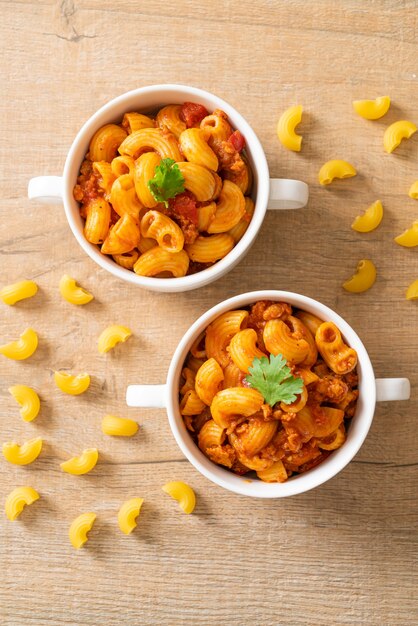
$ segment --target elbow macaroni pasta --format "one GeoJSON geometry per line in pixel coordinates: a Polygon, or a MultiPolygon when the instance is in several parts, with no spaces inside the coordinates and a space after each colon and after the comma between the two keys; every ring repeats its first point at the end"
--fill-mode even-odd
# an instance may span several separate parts
{"type": "Polygon", "coordinates": [[[60,278],[59,289],[62,297],[67,301],[72,304],[78,305],[82,305],[86,304],[91,301],[94,297],[93,295],[81,287],[77,285],[76,280],[67,275],[63,275],[61,279],[60,278]]]}
{"type": "Polygon", "coordinates": [[[85,392],[89,388],[90,382],[90,376],[86,373],[81,373],[77,375],[73,375],[67,372],[55,371],[54,374],[54,380],[56,385],[61,391],[70,395],[79,395],[85,392]]]}
{"type": "Polygon", "coordinates": [[[232,128],[225,113],[219,110],[210,113],[200,104],[187,102],[182,104],[168,104],[152,116],[133,111],[125,113],[121,123],[108,124],[97,130],[91,141],[73,191],[74,197],[80,204],[80,214],[84,221],[84,237],[93,245],[100,247],[100,252],[111,257],[116,264],[140,276],[162,278],[178,278],[201,271],[225,257],[244,234],[256,208],[250,196],[253,177],[245,149],[245,140],[239,131],[232,128]],[[172,159],[173,172],[177,172],[177,187],[170,178],[165,159],[172,159]]]}
{"type": "Polygon", "coordinates": [[[357,114],[364,118],[364,119],[373,120],[379,119],[385,115],[389,109],[391,102],[389,96],[381,96],[383,97],[378,97],[374,100],[359,100],[353,101],[353,107],[357,114]]]}
{"type": "Polygon", "coordinates": [[[363,215],[357,216],[351,226],[352,229],[358,232],[369,232],[377,228],[382,220],[383,216],[383,207],[381,201],[377,200],[367,208],[363,215]]]}
{"type": "Polygon", "coordinates": [[[0,299],[6,304],[12,306],[21,300],[33,297],[37,293],[38,289],[37,284],[33,281],[28,280],[24,280],[13,284],[5,286],[0,291],[0,299]]]}
{"type": "Polygon", "coordinates": [[[27,465],[33,463],[39,455],[42,449],[42,444],[43,442],[41,436],[27,441],[20,446],[14,442],[10,442],[3,444],[2,452],[4,457],[9,463],[17,465],[27,465]]]}
{"type": "Polygon", "coordinates": [[[118,514],[118,521],[119,527],[122,532],[127,535],[133,531],[137,525],[137,517],[139,516],[144,500],[143,498],[132,498],[132,499],[125,501],[120,508],[118,514]]]}
{"type": "Polygon", "coordinates": [[[403,139],[409,139],[417,130],[416,125],[409,121],[403,120],[392,123],[385,131],[383,141],[384,149],[387,153],[391,153],[399,146],[403,139]]]}
{"type": "Polygon", "coordinates": [[[190,486],[183,482],[179,481],[173,481],[166,484],[162,487],[162,490],[169,495],[174,499],[178,501],[181,509],[187,514],[191,514],[195,508],[196,500],[194,492],[190,486]]]}
{"type": "Polygon", "coordinates": [[[406,299],[410,300],[414,300],[418,299],[418,279],[409,285],[409,286],[406,293],[406,299]]]}
{"type": "Polygon", "coordinates": [[[349,279],[343,283],[343,287],[346,291],[354,293],[361,293],[371,288],[375,282],[377,274],[376,269],[372,261],[367,259],[359,261],[357,266],[356,273],[349,279]]]}
{"type": "Polygon", "coordinates": [[[411,185],[408,193],[409,197],[410,197],[413,199],[418,199],[418,180],[411,185]]]}
{"type": "Polygon", "coordinates": [[[38,344],[38,337],[35,331],[28,327],[21,335],[18,340],[0,346],[0,354],[2,354],[6,357],[12,360],[24,360],[33,355],[37,348],[38,344]]]}
{"type": "Polygon", "coordinates": [[[33,488],[29,486],[22,486],[14,489],[7,497],[5,503],[5,511],[6,515],[10,521],[15,521],[21,514],[25,506],[33,504],[37,500],[39,499],[39,493],[33,488]]]}
{"type": "MultiPolygon", "coordinates": [[[[229,311],[216,318],[194,342],[185,362],[179,387],[179,405],[187,430],[204,455],[213,462],[239,475],[254,471],[259,479],[266,482],[283,482],[295,475],[308,471],[344,444],[346,428],[355,412],[358,395],[357,354],[344,340],[338,328],[332,322],[324,322],[311,312],[292,309],[289,304],[260,301],[243,310],[229,311]],[[246,376],[255,359],[267,357],[269,353],[281,354],[295,377],[302,379],[303,385],[295,400],[289,403],[279,400],[271,407],[246,376]]],[[[414,296],[418,298],[418,280],[414,296]]]]}
{"type": "Polygon", "coordinates": [[[299,152],[301,150],[302,140],[302,136],[296,134],[295,129],[297,125],[301,122],[303,107],[300,105],[295,105],[290,107],[281,115],[277,124],[277,135],[282,145],[286,148],[290,150],[299,152]]]}
{"type": "Polygon", "coordinates": [[[125,342],[133,334],[128,327],[120,325],[111,325],[102,331],[98,339],[98,351],[102,354],[106,353],[115,347],[119,342],[125,342]]]}
{"type": "Polygon", "coordinates": [[[38,415],[40,408],[40,400],[38,394],[30,387],[23,385],[14,385],[7,390],[18,403],[21,406],[20,413],[23,420],[28,422],[34,420],[38,415]]]}
{"type": "Polygon", "coordinates": [[[80,514],[76,519],[74,519],[70,526],[69,533],[69,538],[72,545],[75,549],[79,549],[87,542],[88,538],[87,534],[92,528],[96,518],[96,514],[91,512],[80,514]]]}
{"type": "Polygon", "coordinates": [[[101,427],[104,434],[111,436],[122,436],[129,437],[135,435],[139,428],[138,424],[133,420],[125,418],[121,418],[110,414],[103,417],[101,427]]]}
{"type": "Polygon", "coordinates": [[[356,169],[352,165],[346,161],[338,159],[339,160],[330,160],[325,163],[320,169],[318,176],[319,183],[324,186],[331,184],[334,179],[338,178],[342,179],[354,177],[357,173],[356,169]]]}
{"type": "Polygon", "coordinates": [[[95,448],[90,448],[84,450],[81,455],[77,457],[73,457],[66,461],[60,464],[61,469],[65,472],[74,475],[81,475],[85,474],[89,472],[96,466],[99,456],[98,450],[95,448]]]}
{"type": "Polygon", "coordinates": [[[407,247],[414,247],[418,245],[418,220],[413,222],[412,226],[399,235],[394,239],[396,243],[402,246],[407,247]]]}

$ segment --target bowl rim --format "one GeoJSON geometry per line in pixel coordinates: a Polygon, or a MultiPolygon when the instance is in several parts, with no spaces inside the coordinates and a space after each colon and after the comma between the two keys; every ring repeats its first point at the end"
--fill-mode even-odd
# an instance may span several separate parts
{"type": "Polygon", "coordinates": [[[88,256],[100,266],[115,276],[133,284],[155,291],[168,292],[180,292],[201,287],[213,282],[232,269],[242,258],[250,248],[260,229],[267,209],[270,187],[269,169],[265,153],[261,143],[248,121],[229,103],[212,93],[196,87],[178,84],[156,84],[137,88],[122,94],[107,102],[88,118],[75,136],[65,161],[63,176],[64,183],[63,198],[65,213],[71,229],[76,239],[88,256]],[[185,98],[203,99],[213,101],[213,106],[224,110],[233,121],[233,127],[240,128],[246,139],[253,166],[253,174],[257,184],[256,207],[250,223],[243,237],[226,256],[207,269],[187,276],[176,278],[164,278],[144,277],[119,266],[109,257],[102,254],[97,247],[86,240],[80,228],[79,216],[75,209],[75,201],[72,194],[72,187],[74,183],[74,172],[78,173],[81,163],[76,162],[77,153],[81,144],[87,141],[87,145],[96,130],[105,123],[104,117],[109,117],[114,109],[126,102],[126,113],[131,101],[148,95],[155,94],[156,105],[162,103],[158,99],[158,94],[162,94],[163,101],[172,93],[174,97],[184,93],[185,98]]]}
{"type": "Polygon", "coordinates": [[[367,436],[373,420],[376,401],[376,392],[375,377],[371,361],[363,342],[351,326],[334,310],[314,299],[294,292],[278,290],[261,290],[241,294],[224,300],[203,313],[190,327],[177,346],[170,364],[167,379],[167,410],[170,427],[179,447],[187,459],[198,471],[215,484],[240,495],[262,498],[279,498],[300,494],[319,486],[335,476],[346,467],[358,452],[367,436]],[[210,322],[222,313],[263,299],[288,302],[293,305],[316,314],[322,319],[332,321],[337,325],[348,344],[358,352],[359,391],[360,391],[356,414],[352,419],[346,442],[319,465],[305,473],[294,477],[283,483],[264,483],[257,479],[250,480],[234,474],[210,461],[200,450],[189,435],[179,411],[178,388],[181,370],[188,351],[193,341],[210,322]]]}

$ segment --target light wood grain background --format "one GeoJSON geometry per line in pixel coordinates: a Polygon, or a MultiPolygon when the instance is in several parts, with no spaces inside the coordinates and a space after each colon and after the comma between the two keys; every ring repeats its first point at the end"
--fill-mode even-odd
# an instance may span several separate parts
{"type": "Polygon", "coordinates": [[[0,341],[12,340],[30,323],[40,334],[40,349],[28,362],[1,362],[1,440],[23,440],[41,434],[47,442],[39,460],[27,468],[10,466],[0,459],[0,500],[16,485],[32,484],[42,497],[13,524],[0,515],[0,623],[6,625],[210,625],[411,626],[418,623],[417,584],[418,459],[417,444],[417,305],[404,299],[405,288],[418,276],[417,251],[397,247],[392,238],[417,218],[418,204],[406,196],[410,183],[418,178],[418,134],[392,155],[383,153],[382,138],[386,124],[401,118],[418,121],[417,1],[219,1],[64,0],[0,1],[1,78],[0,241],[1,285],[26,277],[35,279],[41,288],[37,298],[0,311],[0,341]],[[240,292],[262,287],[288,289],[316,297],[342,314],[358,331],[370,353],[378,376],[410,376],[413,391],[411,402],[379,405],[370,435],[356,459],[336,478],[314,491],[286,500],[258,501],[227,493],[206,480],[183,458],[171,434],[164,411],[127,409],[123,398],[128,382],[162,383],[174,348],[187,328],[207,307],[240,292]],[[302,178],[312,186],[309,207],[301,212],[270,213],[250,254],[229,276],[206,288],[180,295],[152,294],[114,279],[86,257],[71,234],[61,206],[47,206],[26,200],[27,181],[33,175],[60,174],[72,139],[84,121],[106,101],[132,88],[159,82],[179,82],[209,89],[239,109],[257,132],[265,148],[273,176],[302,178]],[[304,105],[302,154],[287,153],[277,142],[274,124],[284,108],[297,102],[304,105]],[[36,422],[24,424],[6,388],[16,383],[32,384],[42,395],[42,411],[36,422]],[[94,382],[85,397],[63,397],[53,385],[52,373],[55,368],[90,371],[94,382]],[[358,296],[345,293],[340,285],[363,257],[374,259],[379,275],[373,290],[358,296]],[[360,171],[356,178],[321,189],[315,176],[323,161],[339,157],[351,161],[360,171]],[[59,462],[89,446],[98,446],[102,458],[90,476],[74,477],[61,473],[59,462]],[[197,492],[196,514],[185,517],[159,487],[170,479],[186,480],[197,492]],[[105,411],[138,419],[141,432],[129,441],[104,437],[99,426],[105,411]],[[353,115],[352,99],[390,94],[394,104],[385,119],[369,123],[353,115]],[[121,501],[134,495],[146,498],[138,528],[130,537],[120,535],[115,516],[121,501]],[[99,515],[86,548],[75,553],[66,536],[72,517],[90,509],[99,515]],[[97,296],[87,307],[78,309],[61,300],[56,285],[66,271],[97,296]],[[112,321],[127,324],[135,336],[106,356],[98,356],[96,342],[99,332],[112,321]],[[377,231],[362,236],[349,229],[353,217],[379,197],[385,206],[385,217],[377,231]]]}

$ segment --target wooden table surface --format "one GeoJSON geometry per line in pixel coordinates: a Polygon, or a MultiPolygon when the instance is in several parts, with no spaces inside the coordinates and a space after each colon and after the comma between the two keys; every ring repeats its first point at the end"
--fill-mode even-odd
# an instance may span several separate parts
{"type": "Polygon", "coordinates": [[[0,1],[1,79],[1,285],[30,277],[40,285],[39,295],[14,307],[0,306],[0,340],[9,342],[29,324],[39,332],[40,348],[27,362],[1,361],[1,440],[21,442],[39,434],[46,440],[40,459],[26,468],[9,465],[0,458],[0,500],[16,485],[31,484],[42,497],[13,524],[0,514],[0,621],[2,625],[223,625],[400,626],[417,624],[417,478],[417,303],[405,301],[405,288],[418,277],[417,250],[398,247],[392,239],[418,217],[418,204],[407,196],[409,185],[417,178],[418,134],[389,156],[382,149],[384,127],[401,118],[418,122],[417,1],[263,2],[257,0],[167,3],[160,0],[0,1]],[[378,376],[410,376],[412,387],[411,402],[379,404],[370,434],[355,460],[332,481],[304,495],[276,501],[251,500],[222,490],[205,479],[184,459],[172,436],[164,410],[128,410],[124,400],[127,383],[163,383],[173,350],[190,324],[207,308],[229,296],[257,288],[293,290],[314,297],[337,310],[357,330],[368,349],[378,376]],[[71,142],[83,122],[108,100],[135,87],[164,82],[186,83],[211,90],[237,107],[252,125],[264,145],[273,176],[301,178],[311,185],[307,210],[269,213],[250,253],[229,275],[208,287],[179,295],[154,294],[117,280],[86,257],[69,230],[62,208],[26,200],[27,181],[36,174],[60,174],[71,142]],[[302,153],[288,153],[279,144],[274,131],[278,116],[289,104],[304,105],[302,153]],[[42,397],[42,413],[33,423],[23,423],[7,388],[16,382],[33,385],[42,397]],[[378,270],[377,282],[369,292],[357,296],[343,292],[341,285],[362,258],[373,258],[378,270]],[[52,374],[56,368],[91,372],[93,384],[83,397],[64,397],[54,386],[52,374]],[[319,166],[329,158],[344,158],[356,165],[359,176],[324,189],[316,183],[319,166]],[[60,472],[59,462],[93,445],[100,449],[100,461],[92,474],[77,478],[60,472]],[[387,116],[373,124],[354,115],[351,100],[390,94],[394,102],[387,116]],[[136,418],[141,426],[138,435],[128,440],[105,437],[99,427],[105,412],[136,418]],[[186,480],[197,492],[195,514],[186,517],[160,487],[171,479],[186,480]],[[115,518],[121,502],[136,495],[146,498],[137,530],[129,537],[121,535],[115,518]],[[97,336],[106,325],[117,322],[130,326],[135,336],[106,356],[97,355],[97,336]],[[68,526],[75,516],[91,509],[98,517],[86,548],[76,552],[68,542],[68,526]],[[66,272],[95,294],[94,302],[76,309],[62,300],[56,286],[66,272]],[[383,222],[376,231],[364,236],[349,229],[354,216],[380,197],[386,210],[383,222]]]}

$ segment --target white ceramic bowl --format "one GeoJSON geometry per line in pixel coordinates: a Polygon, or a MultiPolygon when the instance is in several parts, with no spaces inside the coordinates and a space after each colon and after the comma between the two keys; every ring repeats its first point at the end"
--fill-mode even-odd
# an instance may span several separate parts
{"type": "Polygon", "coordinates": [[[155,85],[137,89],[124,94],[110,101],[97,111],[83,126],[74,140],[67,157],[62,177],[54,176],[43,176],[31,179],[28,188],[29,198],[52,203],[62,200],[71,230],[84,251],[99,265],[117,277],[150,290],[162,292],[181,292],[204,286],[223,276],[241,260],[253,243],[262,224],[267,208],[285,209],[300,208],[306,205],[308,200],[308,188],[306,184],[298,180],[275,179],[270,180],[266,157],[260,142],[250,125],[230,104],[210,93],[196,88],[179,85],[155,85]],[[191,101],[203,104],[210,112],[217,108],[224,110],[228,116],[233,127],[240,130],[245,137],[248,156],[254,175],[253,198],[255,202],[255,211],[249,226],[244,236],[227,256],[209,268],[195,274],[179,278],[155,278],[138,276],[132,271],[122,268],[113,261],[111,257],[101,254],[99,248],[86,240],[83,233],[83,220],[79,213],[79,206],[73,196],[73,190],[81,164],[87,151],[92,136],[104,124],[121,121],[124,113],[131,111],[152,112],[169,103],[181,103],[185,101],[191,101]]]}
{"type": "Polygon", "coordinates": [[[407,400],[410,395],[410,384],[407,378],[376,379],[369,356],[360,338],[347,322],[331,309],[315,300],[295,293],[283,291],[259,291],[247,293],[228,299],[213,307],[199,318],[184,335],[173,355],[165,385],[132,385],[127,388],[127,402],[129,406],[156,407],[166,407],[170,425],[175,438],[180,448],[189,461],[207,478],[221,487],[242,495],[265,498],[277,498],[299,494],[318,486],[335,476],[339,472],[352,460],[365,440],[373,419],[376,400],[407,400]],[[356,350],[358,355],[359,397],[356,413],[352,419],[348,430],[346,442],[319,465],[303,474],[294,476],[284,483],[265,483],[257,479],[248,482],[248,476],[238,476],[210,461],[200,450],[188,433],[179,410],[179,385],[181,373],[185,359],[194,341],[207,326],[221,314],[227,311],[244,307],[259,300],[285,301],[295,307],[311,312],[323,320],[334,322],[341,331],[347,343],[356,350]]]}

